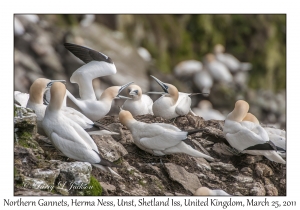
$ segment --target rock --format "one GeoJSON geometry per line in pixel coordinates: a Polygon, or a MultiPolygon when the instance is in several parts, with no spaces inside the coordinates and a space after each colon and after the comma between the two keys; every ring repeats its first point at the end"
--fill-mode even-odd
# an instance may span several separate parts
{"type": "Polygon", "coordinates": [[[266,195],[271,196],[278,196],[278,191],[276,187],[275,188],[274,184],[267,184],[269,185],[265,185],[266,195]]]}
{"type": "Polygon", "coordinates": [[[212,168],[212,169],[221,171],[225,172],[224,171],[230,172],[237,171],[237,169],[231,164],[227,164],[220,162],[214,162],[210,164],[212,168]]]}
{"type": "Polygon", "coordinates": [[[248,167],[245,167],[240,170],[244,175],[246,175],[251,176],[253,173],[252,169],[248,167]]]}
{"type": "Polygon", "coordinates": [[[54,189],[54,185],[50,185],[45,181],[41,179],[26,177],[25,175],[23,178],[23,185],[25,188],[32,189],[42,190],[51,191],[54,189]]]}
{"type": "Polygon", "coordinates": [[[247,155],[245,159],[242,161],[248,164],[252,164],[260,161],[264,159],[263,158],[262,156],[257,156],[247,155]]]}
{"type": "Polygon", "coordinates": [[[213,150],[221,156],[225,155],[228,156],[232,156],[234,155],[230,152],[229,151],[227,148],[231,148],[230,147],[223,143],[217,143],[213,145],[213,150]]]}
{"type": "Polygon", "coordinates": [[[109,196],[109,193],[114,193],[116,191],[116,187],[115,186],[110,184],[106,182],[100,182],[100,184],[102,187],[105,192],[106,190],[106,192],[109,196]]]}
{"type": "Polygon", "coordinates": [[[193,174],[186,171],[183,167],[170,163],[165,163],[165,166],[167,171],[169,175],[172,180],[177,182],[181,184],[184,188],[184,189],[193,194],[201,185],[197,176],[193,174]]]}
{"type": "Polygon", "coordinates": [[[60,196],[59,194],[55,194],[50,192],[38,190],[22,188],[16,188],[14,191],[14,196],[60,196]]]}
{"type": "Polygon", "coordinates": [[[89,184],[92,167],[90,163],[84,162],[64,162],[56,160],[51,160],[52,166],[50,167],[60,169],[60,175],[59,173],[60,181],[64,183],[65,181],[68,184],[74,183],[76,185],[85,184],[89,184]]]}
{"type": "Polygon", "coordinates": [[[209,163],[203,158],[198,158],[192,157],[192,158],[196,163],[198,167],[202,170],[211,170],[211,167],[209,163]]]}
{"type": "Polygon", "coordinates": [[[236,179],[236,181],[243,183],[249,183],[253,182],[253,178],[249,176],[245,176],[240,174],[236,176],[232,175],[231,176],[236,179]]]}
{"type": "Polygon", "coordinates": [[[92,135],[92,137],[94,140],[99,149],[100,155],[101,153],[104,157],[105,158],[112,162],[117,160],[128,153],[124,146],[118,142],[117,142],[109,135],[102,136],[96,135],[92,135]]]}
{"type": "Polygon", "coordinates": [[[266,194],[266,192],[264,186],[259,182],[255,182],[253,185],[252,189],[250,191],[250,195],[255,196],[265,196],[266,194]]]}
{"type": "Polygon", "coordinates": [[[255,171],[257,175],[261,177],[262,176],[272,176],[274,174],[271,168],[268,166],[262,163],[256,163],[255,166],[255,171]]]}
{"type": "Polygon", "coordinates": [[[35,169],[32,171],[32,175],[35,179],[36,178],[46,181],[48,185],[52,185],[53,186],[55,181],[58,176],[60,172],[60,170],[59,169],[51,170],[39,169],[35,169]]]}

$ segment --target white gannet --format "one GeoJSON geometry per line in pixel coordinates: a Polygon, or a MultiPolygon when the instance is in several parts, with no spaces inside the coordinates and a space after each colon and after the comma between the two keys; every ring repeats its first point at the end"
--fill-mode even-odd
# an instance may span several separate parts
{"type": "Polygon", "coordinates": [[[111,108],[112,102],[115,99],[127,99],[131,100],[131,98],[120,95],[121,91],[134,82],[130,82],[122,86],[113,86],[106,89],[102,94],[99,99],[100,100],[94,100],[90,99],[88,100],[84,100],[76,99],[68,90],[67,93],[69,98],[76,104],[86,117],[87,117],[93,121],[96,121],[101,119],[109,112],[111,108]]]}
{"type": "MultiPolygon", "coordinates": [[[[92,83],[92,80],[98,77],[100,77],[115,74],[117,71],[115,66],[111,58],[100,52],[98,52],[89,48],[74,44],[69,43],[65,43],[64,46],[73,54],[84,62],[87,63],[74,71],[70,79],[71,83],[77,83],[79,87],[79,93],[81,101],[84,103],[85,100],[97,100],[95,94],[92,83]]],[[[76,104],[77,100],[79,100],[72,96],[71,100],[76,104]]],[[[69,97],[71,93],[67,92],[69,97]]]]}
{"type": "Polygon", "coordinates": [[[195,84],[200,91],[204,93],[210,93],[210,91],[213,85],[213,79],[206,69],[203,69],[203,70],[196,73],[195,74],[193,77],[193,80],[195,84]]]}
{"type": "Polygon", "coordinates": [[[192,111],[197,115],[201,117],[205,120],[225,120],[225,116],[220,112],[217,110],[213,109],[211,102],[207,100],[201,100],[198,104],[197,108],[193,108],[192,111]]]}
{"type": "Polygon", "coordinates": [[[193,95],[197,95],[193,93],[186,93],[178,92],[177,88],[174,85],[170,84],[164,83],[155,77],[151,75],[152,78],[161,86],[164,91],[165,92],[149,92],[147,93],[154,94],[162,94],[162,96],[153,103],[152,109],[155,116],[157,116],[162,117],[166,119],[170,119],[188,114],[191,110],[190,105],[191,107],[191,100],[190,96],[193,95]]]}
{"type": "MultiPolygon", "coordinates": [[[[267,133],[271,142],[275,144],[277,151],[281,156],[285,156],[286,150],[286,133],[284,130],[268,127],[264,127],[264,129],[267,133]]],[[[249,113],[247,113],[247,114],[243,120],[244,121],[248,121],[259,125],[260,124],[258,120],[253,114],[249,113]]]]}
{"type": "Polygon", "coordinates": [[[221,82],[229,83],[233,81],[233,78],[230,72],[226,66],[222,63],[217,60],[213,54],[210,53],[205,56],[204,63],[205,68],[207,69],[210,74],[216,81],[221,82]]]}
{"type": "Polygon", "coordinates": [[[119,116],[120,122],[124,125],[131,131],[134,142],[139,148],[147,152],[157,156],[161,156],[169,154],[178,153],[184,153],[196,157],[201,157],[211,161],[215,159],[194,149],[189,145],[188,145],[182,141],[186,140],[188,135],[197,132],[201,130],[183,131],[172,125],[163,123],[154,123],[150,124],[141,122],[135,120],[130,112],[125,110],[120,110],[119,116]]]}
{"type": "Polygon", "coordinates": [[[226,53],[224,53],[225,49],[223,45],[219,44],[217,44],[214,48],[214,53],[217,60],[226,65],[227,68],[232,72],[236,72],[240,70],[242,71],[246,71],[251,70],[252,66],[252,64],[248,63],[240,62],[237,58],[230,54],[226,53]]]}
{"type": "Polygon", "coordinates": [[[269,159],[269,160],[284,164],[286,163],[282,158],[276,151],[275,145],[270,141],[267,133],[260,125],[250,122],[246,121],[242,122],[246,115],[249,109],[249,105],[246,101],[238,100],[235,104],[234,110],[226,117],[223,129],[224,134],[226,139],[231,146],[241,153],[245,153],[253,155],[262,155],[269,159]]]}
{"type": "Polygon", "coordinates": [[[130,101],[129,99],[125,101],[122,107],[126,110],[130,112],[133,116],[149,114],[153,114],[152,108],[153,102],[151,98],[148,95],[142,94],[142,92],[141,88],[137,85],[129,85],[127,91],[128,89],[128,95],[133,98],[130,101]]]}
{"type": "MultiPolygon", "coordinates": [[[[51,80],[43,78],[37,78],[33,83],[30,88],[29,95],[29,99],[27,104],[27,108],[34,110],[37,116],[37,121],[38,133],[43,134],[41,135],[45,134],[43,130],[42,123],[43,117],[44,119],[45,111],[47,106],[43,103],[44,97],[44,93],[53,83],[58,81],[65,82],[64,80],[51,80]]],[[[89,119],[81,113],[73,108],[64,106],[65,102],[65,98],[63,102],[63,106],[61,109],[61,113],[72,120],[78,124],[84,129],[88,129],[87,131],[93,132],[89,134],[102,135],[108,134],[107,133],[107,131],[100,131],[99,129],[95,130],[91,128],[96,127],[104,127],[99,124],[94,125],[96,124],[89,119]]],[[[115,133],[110,133],[113,134],[117,134],[115,133]]]]}
{"type": "Polygon", "coordinates": [[[229,194],[224,191],[220,189],[212,190],[206,187],[202,187],[198,188],[194,194],[196,196],[229,196],[229,194]]]}
{"type": "Polygon", "coordinates": [[[175,76],[179,78],[184,77],[188,78],[192,77],[195,73],[200,72],[201,72],[203,66],[201,62],[196,60],[187,60],[179,63],[175,66],[174,71],[175,76]]]}
{"type": "Polygon", "coordinates": [[[18,102],[20,105],[20,106],[25,107],[26,107],[29,97],[29,94],[27,93],[23,93],[19,91],[14,91],[14,100],[18,102]]]}
{"type": "Polygon", "coordinates": [[[94,166],[103,170],[119,176],[116,172],[115,172],[109,167],[116,167],[117,165],[105,159],[100,155],[97,147],[93,140],[88,134],[85,130],[76,123],[64,115],[61,110],[63,101],[66,93],[65,85],[59,82],[55,82],[51,87],[51,99],[49,104],[46,109],[44,118],[42,122],[43,127],[45,132],[50,139],[53,145],[61,152],[66,156],[73,159],[85,162],[89,162],[94,166]]]}

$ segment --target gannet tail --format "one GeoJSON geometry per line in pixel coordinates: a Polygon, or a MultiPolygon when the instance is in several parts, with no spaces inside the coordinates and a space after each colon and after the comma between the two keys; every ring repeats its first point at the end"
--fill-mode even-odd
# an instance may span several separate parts
{"type": "Polygon", "coordinates": [[[180,153],[184,153],[190,155],[194,157],[199,157],[204,158],[210,161],[212,161],[215,159],[210,156],[204,154],[194,149],[190,146],[186,144],[183,142],[180,143],[173,147],[171,147],[165,150],[164,151],[165,154],[180,153]]]}
{"type": "Polygon", "coordinates": [[[114,171],[109,167],[107,167],[97,164],[91,164],[94,166],[106,172],[112,173],[111,174],[116,176],[122,178],[119,174],[114,171]]]}
{"type": "Polygon", "coordinates": [[[106,130],[98,130],[94,131],[88,131],[86,132],[90,135],[119,135],[119,133],[113,132],[106,130]]]}
{"type": "Polygon", "coordinates": [[[262,155],[266,157],[268,159],[275,162],[279,163],[286,164],[286,161],[274,150],[246,150],[243,152],[241,153],[247,153],[253,155],[262,155]]]}

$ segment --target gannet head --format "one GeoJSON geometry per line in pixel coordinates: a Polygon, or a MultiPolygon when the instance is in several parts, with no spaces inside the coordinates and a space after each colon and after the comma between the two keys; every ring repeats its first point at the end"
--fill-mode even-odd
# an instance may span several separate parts
{"type": "Polygon", "coordinates": [[[205,62],[210,63],[214,61],[215,60],[215,56],[211,53],[208,53],[205,57],[205,62]]]}
{"type": "Polygon", "coordinates": [[[212,191],[208,188],[206,187],[201,187],[199,188],[198,188],[194,194],[196,196],[204,196],[213,195],[212,191]]]}
{"type": "Polygon", "coordinates": [[[122,86],[113,86],[106,89],[102,94],[100,98],[100,100],[107,100],[112,101],[114,99],[131,99],[131,98],[124,96],[120,95],[121,92],[127,87],[134,82],[130,82],[122,86]]]}
{"type": "Polygon", "coordinates": [[[66,92],[66,88],[64,84],[60,82],[54,82],[51,87],[50,89],[51,99],[49,105],[48,105],[51,110],[60,110],[61,107],[63,103],[65,96],[66,92]]]}
{"type": "Polygon", "coordinates": [[[136,100],[140,99],[142,95],[142,91],[140,87],[137,85],[130,85],[129,87],[128,85],[127,92],[128,90],[128,95],[130,96],[135,100],[136,100]]]}
{"type": "Polygon", "coordinates": [[[235,106],[234,110],[230,113],[228,114],[227,119],[232,120],[237,122],[241,122],[245,117],[246,116],[248,111],[249,111],[249,105],[246,101],[242,100],[238,100],[235,104],[235,106]]]}
{"type": "Polygon", "coordinates": [[[256,124],[259,124],[259,122],[257,118],[252,114],[250,113],[246,113],[248,114],[244,117],[243,121],[248,121],[252,122],[256,124]]]}
{"type": "Polygon", "coordinates": [[[178,90],[175,86],[171,84],[165,83],[161,81],[155,77],[151,75],[150,75],[162,88],[164,92],[149,92],[147,93],[158,94],[162,94],[168,97],[171,97],[175,103],[177,102],[179,95],[178,90]]]}
{"type": "Polygon", "coordinates": [[[212,108],[212,103],[210,101],[206,100],[201,100],[198,104],[198,108],[205,110],[213,109],[212,108]]]}
{"type": "Polygon", "coordinates": [[[130,112],[125,110],[121,110],[119,114],[119,119],[122,125],[123,125],[127,126],[129,122],[134,120],[135,122],[135,120],[130,112]]]}
{"type": "Polygon", "coordinates": [[[214,49],[214,53],[223,53],[225,50],[224,46],[220,44],[216,44],[218,45],[215,45],[214,49]]]}
{"type": "Polygon", "coordinates": [[[39,78],[35,80],[31,86],[29,92],[30,95],[29,100],[34,103],[39,104],[43,104],[43,95],[46,89],[47,85],[51,80],[44,78],[39,78]]]}

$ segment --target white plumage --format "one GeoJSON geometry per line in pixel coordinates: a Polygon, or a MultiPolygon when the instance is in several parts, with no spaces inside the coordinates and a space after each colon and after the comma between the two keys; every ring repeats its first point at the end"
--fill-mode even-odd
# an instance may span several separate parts
{"type": "Polygon", "coordinates": [[[226,117],[225,123],[223,129],[224,134],[229,144],[239,152],[244,153],[255,155],[262,155],[271,160],[280,163],[285,164],[285,161],[278,154],[274,149],[272,145],[270,144],[268,135],[266,131],[259,125],[248,121],[242,121],[245,117],[249,109],[249,104],[242,100],[236,102],[234,110],[226,117]]]}
{"type": "Polygon", "coordinates": [[[187,139],[188,132],[182,131],[176,127],[172,125],[161,123],[155,123],[149,124],[137,121],[133,117],[129,111],[122,110],[119,114],[120,122],[128,128],[130,129],[135,144],[141,149],[152,154],[159,156],[176,153],[184,153],[196,157],[201,157],[205,158],[209,160],[213,160],[213,158],[198,151],[194,149],[190,146],[184,143],[183,140],[187,139]]]}
{"type": "Polygon", "coordinates": [[[202,187],[198,188],[194,194],[196,196],[229,196],[229,194],[224,191],[220,189],[212,190],[206,187],[202,187]]]}
{"type": "Polygon", "coordinates": [[[152,108],[153,102],[151,98],[148,95],[142,94],[142,92],[141,88],[137,85],[131,85],[129,86],[128,87],[128,96],[133,98],[125,101],[123,105],[123,109],[130,111],[133,116],[149,114],[153,114],[152,108]]]}
{"type": "Polygon", "coordinates": [[[43,127],[45,132],[50,139],[53,145],[61,152],[68,157],[79,161],[88,162],[97,167],[105,171],[108,171],[114,174],[120,176],[108,166],[115,166],[115,165],[102,157],[101,156],[97,147],[93,140],[78,124],[71,120],[61,113],[61,109],[64,96],[66,92],[65,86],[61,83],[56,83],[52,84],[51,91],[51,99],[50,103],[46,109],[44,118],[42,122],[43,127]]]}

